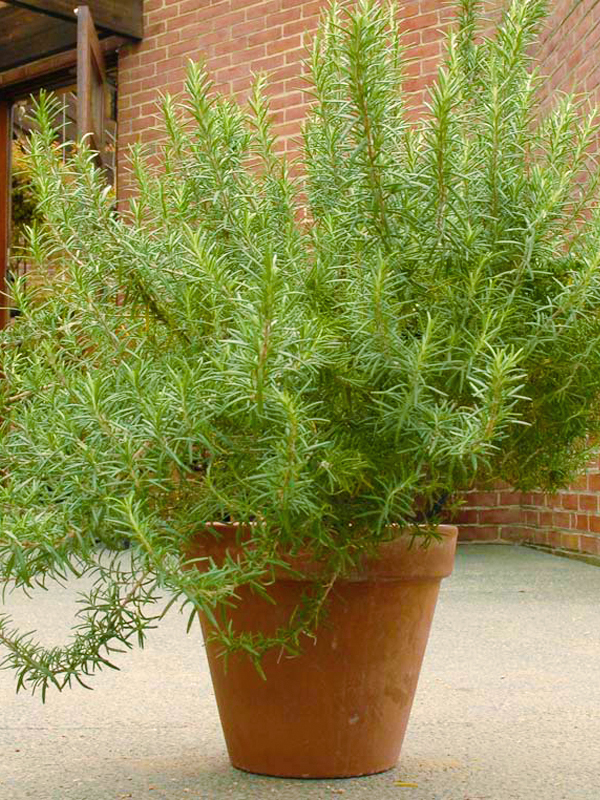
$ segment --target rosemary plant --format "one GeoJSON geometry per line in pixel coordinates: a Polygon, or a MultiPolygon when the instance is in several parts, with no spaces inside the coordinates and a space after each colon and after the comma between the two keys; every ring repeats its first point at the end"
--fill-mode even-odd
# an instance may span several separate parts
{"type": "MultiPolygon", "coordinates": [[[[599,117],[570,96],[542,109],[536,95],[541,81],[529,56],[545,12],[542,0],[513,0],[492,34],[476,0],[460,0],[442,66],[421,120],[412,121],[402,89],[404,62],[398,8],[363,0],[356,6],[330,6],[308,57],[312,109],[307,117],[299,168],[279,155],[263,77],[257,80],[247,110],[216,94],[203,66],[190,64],[184,98],[163,98],[164,136],[157,157],[136,147],[130,156],[136,191],[119,212],[90,150],[84,144],[62,155],[52,127],[57,101],[42,95],[28,153],[42,222],[29,230],[29,258],[55,270],[50,293],[17,287],[21,315],[1,340],[0,582],[28,591],[72,575],[95,575],[94,589],[82,598],[72,640],[49,650],[0,619],[4,666],[16,669],[19,687],[41,691],[82,681],[157,624],[159,599],[189,607],[191,621],[200,609],[215,621],[243,584],[262,592],[285,554],[306,550],[339,575],[399,527],[415,533],[432,532],[444,502],[479,481],[502,479],[521,489],[553,489],[568,482],[583,464],[599,427],[600,349],[600,218],[597,201],[599,172],[594,153],[599,117]],[[185,571],[186,545],[209,522],[222,520],[251,523],[252,540],[243,559],[185,571]],[[132,544],[127,555],[104,549],[124,539],[132,544]]],[[[274,644],[294,653],[317,624],[326,587],[317,586],[288,627],[273,637],[238,635],[222,624],[217,635],[226,653],[242,647],[254,660],[274,644]]]]}

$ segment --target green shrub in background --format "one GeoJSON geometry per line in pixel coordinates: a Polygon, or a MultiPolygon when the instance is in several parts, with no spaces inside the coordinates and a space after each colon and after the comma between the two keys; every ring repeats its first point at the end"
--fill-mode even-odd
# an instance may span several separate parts
{"type": "MultiPolygon", "coordinates": [[[[30,257],[42,265],[50,257],[57,265],[52,294],[40,302],[21,288],[18,301],[24,315],[2,336],[0,580],[26,589],[73,574],[95,574],[95,588],[83,601],[72,641],[62,648],[45,649],[1,619],[0,641],[22,687],[68,686],[111,661],[112,650],[139,638],[157,621],[153,601],[163,592],[195,614],[199,607],[215,618],[243,583],[263,590],[282,554],[306,549],[338,575],[391,534],[390,523],[431,536],[444,500],[482,480],[501,478],[522,489],[553,489],[567,483],[582,465],[599,427],[600,351],[600,227],[595,150],[599,118],[570,97],[560,98],[546,114],[535,98],[540,81],[528,56],[545,12],[541,0],[514,0],[491,36],[480,39],[481,13],[475,0],[461,0],[458,25],[448,34],[446,61],[430,93],[428,113],[416,124],[407,117],[402,89],[403,59],[397,7],[362,0],[357,7],[332,5],[308,58],[314,106],[305,125],[301,177],[278,155],[262,78],[257,81],[247,110],[216,94],[203,67],[191,64],[183,99],[164,99],[165,138],[157,165],[138,148],[132,155],[137,192],[119,216],[91,153],[83,146],[63,162],[54,144],[52,99],[41,97],[29,154],[43,223],[30,230],[30,257]],[[253,545],[242,559],[200,573],[183,570],[185,542],[206,522],[229,519],[252,524],[253,545]],[[97,544],[123,538],[131,540],[130,557],[100,558],[97,544]]],[[[267,647],[278,645],[293,653],[318,623],[325,587],[316,591],[277,637],[242,636],[222,627],[219,637],[226,652],[243,647],[256,662],[267,647]]]]}

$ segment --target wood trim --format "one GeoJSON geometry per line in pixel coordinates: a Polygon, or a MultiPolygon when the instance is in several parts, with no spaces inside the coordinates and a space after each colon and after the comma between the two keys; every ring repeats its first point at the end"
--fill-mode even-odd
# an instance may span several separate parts
{"type": "Polygon", "coordinates": [[[8,297],[5,293],[7,286],[6,281],[8,266],[11,201],[11,103],[4,99],[0,99],[0,328],[4,328],[9,321],[8,297]]]}
{"type": "MultiPolygon", "coordinates": [[[[69,73],[68,83],[74,82],[74,70],[77,64],[77,53],[76,48],[60,54],[46,58],[18,67],[0,73],[0,91],[4,97],[19,97],[26,96],[41,87],[57,88],[65,83],[60,76],[69,73]]],[[[124,45],[131,42],[124,37],[112,36],[100,40],[100,48],[107,62],[112,54],[124,45]]]]}
{"type": "MultiPolygon", "coordinates": [[[[135,39],[141,39],[143,34],[142,7],[142,0],[90,0],[90,7],[95,20],[98,27],[111,34],[122,35],[135,39]]],[[[21,7],[36,12],[59,19],[74,22],[74,3],[70,0],[3,0],[10,5],[21,7]]]]}
{"type": "Polygon", "coordinates": [[[0,71],[16,67],[46,56],[50,56],[74,47],[76,42],[76,25],[62,20],[55,20],[18,8],[9,8],[3,7],[0,19],[0,71]]]}

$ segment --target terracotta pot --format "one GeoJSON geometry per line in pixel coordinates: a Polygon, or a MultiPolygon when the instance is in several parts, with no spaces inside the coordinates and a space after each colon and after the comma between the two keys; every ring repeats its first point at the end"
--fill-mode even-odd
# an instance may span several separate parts
{"type": "MultiPolygon", "coordinates": [[[[216,644],[208,644],[207,651],[217,702],[231,763],[237,768],[258,774],[304,778],[328,778],[358,776],[386,771],[397,764],[409,717],[441,580],[452,572],[457,534],[455,526],[440,526],[442,542],[432,541],[426,549],[406,535],[381,547],[379,558],[366,561],[362,570],[336,582],[329,597],[327,618],[314,641],[306,636],[302,655],[292,658],[271,650],[261,662],[267,679],[262,679],[248,658],[241,652],[228,657],[227,668],[216,644]]],[[[238,605],[227,612],[237,631],[261,631],[268,635],[286,623],[309,583],[286,576],[277,579],[269,589],[274,606],[243,587],[238,605]]],[[[209,555],[219,564],[227,548],[234,557],[237,550],[234,525],[214,524],[225,535],[217,542],[211,535],[199,536],[190,552],[193,557],[209,555]]],[[[203,618],[204,636],[210,635],[211,625],[203,618]]],[[[318,565],[301,565],[309,572],[319,571],[318,565]]]]}

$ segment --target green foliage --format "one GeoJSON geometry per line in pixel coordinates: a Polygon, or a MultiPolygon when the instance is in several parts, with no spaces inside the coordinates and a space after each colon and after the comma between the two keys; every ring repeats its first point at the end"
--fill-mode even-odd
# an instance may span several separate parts
{"type": "MultiPolygon", "coordinates": [[[[131,154],[137,192],[118,216],[92,154],[83,145],[64,161],[54,143],[52,98],[41,97],[29,153],[43,224],[30,230],[30,257],[57,264],[52,293],[40,302],[21,289],[22,318],[2,338],[2,387],[0,581],[26,589],[72,573],[97,575],[97,589],[84,602],[75,639],[65,648],[49,651],[0,622],[0,639],[23,687],[65,686],[109,662],[112,649],[139,639],[157,622],[152,609],[159,593],[212,616],[245,584],[262,590],[284,553],[305,550],[328,563],[331,576],[338,575],[389,535],[391,522],[409,529],[424,518],[434,523],[441,500],[486,479],[501,478],[522,489],[564,485],[580,467],[599,428],[597,396],[600,388],[600,221],[597,205],[598,172],[593,153],[599,118],[567,96],[546,113],[535,101],[539,79],[528,56],[545,8],[539,0],[513,0],[493,36],[481,37],[478,3],[461,0],[458,26],[448,36],[446,61],[429,96],[429,111],[417,124],[407,116],[403,91],[403,55],[396,8],[362,0],[357,7],[332,5],[308,56],[314,103],[305,127],[301,171],[278,156],[263,79],[258,79],[247,110],[216,94],[203,66],[190,65],[184,100],[164,97],[165,137],[157,159],[137,147],[131,154]],[[251,524],[253,544],[244,557],[204,571],[183,570],[185,543],[207,522],[229,519],[251,524]],[[125,538],[133,543],[128,557],[100,558],[96,541],[112,545],[125,538]]],[[[273,638],[238,636],[224,626],[219,636],[227,653],[241,647],[254,659],[273,644],[294,651],[317,623],[329,582],[308,599],[288,628],[273,638]]]]}

